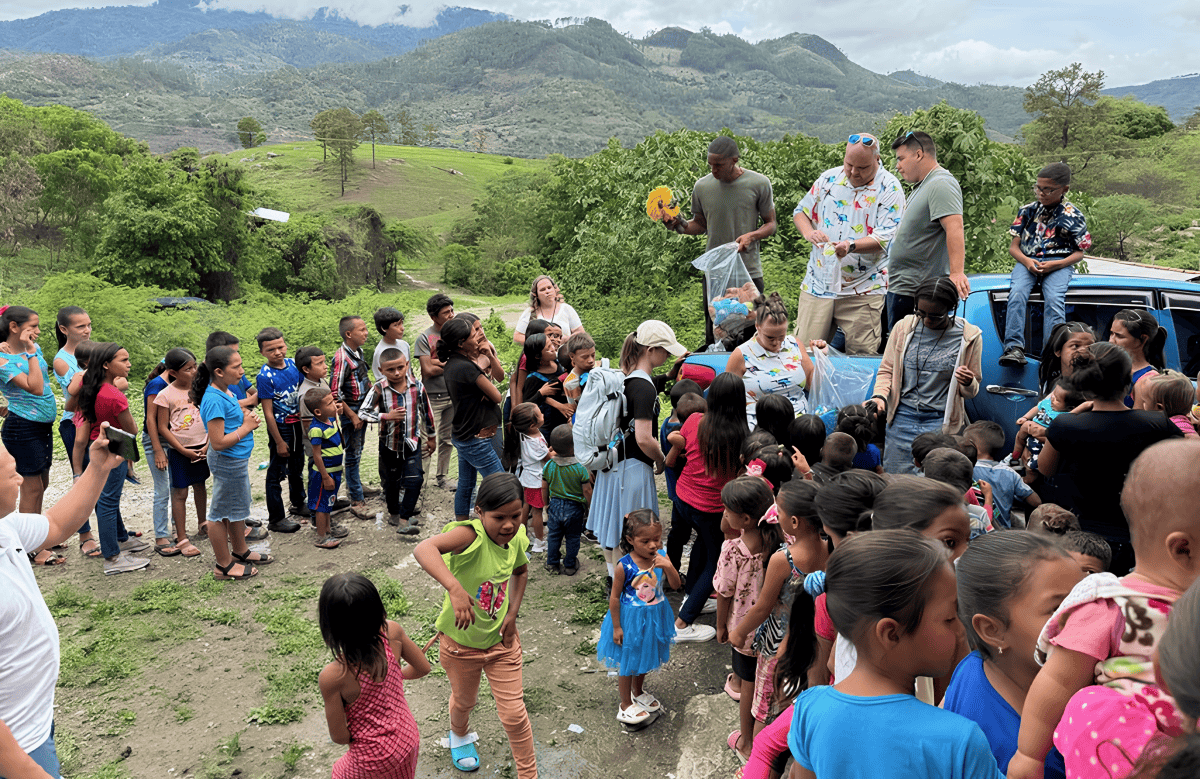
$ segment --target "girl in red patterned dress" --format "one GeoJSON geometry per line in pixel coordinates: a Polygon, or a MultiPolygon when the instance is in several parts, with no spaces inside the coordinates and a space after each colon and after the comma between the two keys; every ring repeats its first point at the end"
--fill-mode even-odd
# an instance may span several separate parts
{"type": "Polygon", "coordinates": [[[414,779],[419,745],[419,730],[405,698],[402,679],[416,679],[430,672],[430,663],[422,651],[398,623],[388,620],[380,595],[372,582],[356,572],[331,576],[322,587],[318,606],[321,634],[336,658],[321,671],[319,679],[330,735],[335,743],[350,745],[349,751],[333,764],[332,779],[414,779]],[[400,666],[401,657],[408,665],[400,666]]]}

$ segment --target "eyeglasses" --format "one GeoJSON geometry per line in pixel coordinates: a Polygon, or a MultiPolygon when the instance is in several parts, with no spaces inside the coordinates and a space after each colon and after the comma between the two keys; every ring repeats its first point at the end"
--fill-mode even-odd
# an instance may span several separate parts
{"type": "Polygon", "coordinates": [[[1049,187],[1044,187],[1034,184],[1033,189],[1036,194],[1047,195],[1052,194],[1062,188],[1062,185],[1057,185],[1049,187]]]}
{"type": "Polygon", "coordinates": [[[853,134],[848,137],[847,144],[852,145],[858,143],[865,147],[869,148],[875,145],[877,141],[874,137],[867,135],[853,134]]]}
{"type": "Polygon", "coordinates": [[[938,313],[930,313],[917,308],[914,313],[918,318],[930,323],[938,323],[946,321],[949,317],[948,312],[938,313]]]}

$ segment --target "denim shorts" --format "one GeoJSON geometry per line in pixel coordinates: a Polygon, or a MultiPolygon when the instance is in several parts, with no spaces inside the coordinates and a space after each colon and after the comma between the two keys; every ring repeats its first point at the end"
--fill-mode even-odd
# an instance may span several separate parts
{"type": "Polygon", "coordinates": [[[247,459],[234,458],[211,449],[208,455],[208,464],[214,483],[208,513],[208,520],[216,522],[227,520],[234,523],[244,521],[250,516],[251,490],[247,459]]]}
{"type": "Polygon", "coordinates": [[[20,417],[10,411],[0,430],[0,437],[5,447],[15,459],[17,473],[23,476],[33,476],[48,472],[51,468],[53,457],[53,422],[36,422],[20,417]]]}

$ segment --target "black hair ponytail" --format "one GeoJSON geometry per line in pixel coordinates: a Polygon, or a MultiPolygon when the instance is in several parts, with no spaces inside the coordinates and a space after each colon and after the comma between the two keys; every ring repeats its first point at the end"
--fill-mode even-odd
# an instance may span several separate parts
{"type": "Polygon", "coordinates": [[[193,404],[199,407],[202,399],[211,381],[213,371],[226,368],[232,360],[235,353],[233,349],[227,346],[217,346],[207,352],[204,362],[200,363],[189,394],[189,398],[193,404]]]}
{"type": "Polygon", "coordinates": [[[76,306],[67,306],[59,309],[56,319],[55,336],[59,349],[61,349],[67,344],[67,337],[62,329],[70,326],[72,317],[82,314],[86,316],[86,311],[80,307],[76,306]]]}
{"type": "Polygon", "coordinates": [[[442,328],[436,351],[438,360],[446,362],[452,354],[458,352],[461,348],[472,336],[473,328],[471,324],[459,319],[450,319],[442,328]]]}
{"type": "Polygon", "coordinates": [[[107,366],[116,356],[122,347],[118,344],[109,342],[94,342],[89,359],[89,367],[84,376],[77,401],[79,410],[83,413],[85,420],[94,425],[97,421],[95,403],[99,392],[107,377],[107,366]]]}

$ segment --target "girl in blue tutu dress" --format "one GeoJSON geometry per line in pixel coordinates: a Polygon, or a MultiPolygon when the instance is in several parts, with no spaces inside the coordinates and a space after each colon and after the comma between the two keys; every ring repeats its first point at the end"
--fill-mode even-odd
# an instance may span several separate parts
{"type": "Polygon", "coordinates": [[[667,557],[660,552],[663,529],[656,515],[650,509],[636,509],[624,517],[620,549],[626,553],[615,567],[608,612],[604,619],[596,657],[617,670],[621,701],[616,720],[626,725],[639,725],[662,708],[658,700],[643,688],[645,674],[669,661],[671,644],[675,637],[674,614],[664,595],[663,582],[664,575],[674,589],[681,586],[680,575],[667,557]]]}

